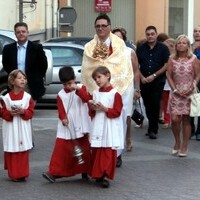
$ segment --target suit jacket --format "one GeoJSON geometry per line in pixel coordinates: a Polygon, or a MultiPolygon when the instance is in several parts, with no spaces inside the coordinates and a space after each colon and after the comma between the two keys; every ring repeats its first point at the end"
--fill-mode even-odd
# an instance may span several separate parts
{"type": "MultiPolygon", "coordinates": [[[[28,41],[26,52],[25,65],[25,72],[27,76],[27,83],[31,94],[33,99],[36,100],[43,96],[45,92],[44,81],[45,74],[47,69],[47,59],[45,53],[41,44],[37,44],[30,41],[28,41]]],[[[12,70],[17,69],[17,50],[18,50],[16,41],[14,42],[5,46],[2,53],[2,61],[4,70],[9,74],[12,70]]]]}

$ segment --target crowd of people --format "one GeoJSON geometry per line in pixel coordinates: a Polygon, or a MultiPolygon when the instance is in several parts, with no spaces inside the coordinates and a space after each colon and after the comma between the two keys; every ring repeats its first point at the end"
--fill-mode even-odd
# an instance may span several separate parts
{"type": "MultiPolygon", "coordinates": [[[[195,42],[191,45],[188,37],[183,34],[174,39],[163,33],[158,34],[156,26],[148,26],[145,30],[146,38],[138,41],[136,51],[126,46],[127,34],[124,28],[112,28],[110,18],[105,14],[100,14],[95,20],[94,25],[96,33],[93,39],[85,45],[82,63],[82,83],[78,84],[72,67],[62,67],[59,72],[59,78],[63,86],[57,96],[58,119],[57,134],[48,169],[42,176],[53,184],[59,178],[73,176],[80,173],[83,180],[93,179],[104,188],[108,188],[115,175],[116,167],[121,167],[124,149],[132,152],[133,144],[131,125],[131,116],[134,104],[134,99],[142,99],[148,122],[146,136],[150,139],[158,139],[159,123],[163,123],[163,128],[171,128],[175,142],[171,154],[181,157],[187,157],[190,136],[195,133],[196,139],[200,141],[200,117],[195,132],[194,119],[190,118],[190,97],[196,86],[199,87],[200,71],[200,25],[194,29],[194,38],[195,42]]],[[[35,103],[44,93],[43,79],[47,68],[46,58],[41,45],[32,44],[28,39],[28,26],[24,23],[17,23],[14,28],[18,41],[4,47],[3,52],[3,67],[9,75],[8,79],[9,93],[1,97],[1,116],[3,120],[2,130],[3,136],[4,160],[4,167],[12,181],[18,182],[25,181],[29,175],[29,150],[33,147],[31,120],[33,116],[35,103]]],[[[137,124],[138,129],[143,124],[137,124]]]]}

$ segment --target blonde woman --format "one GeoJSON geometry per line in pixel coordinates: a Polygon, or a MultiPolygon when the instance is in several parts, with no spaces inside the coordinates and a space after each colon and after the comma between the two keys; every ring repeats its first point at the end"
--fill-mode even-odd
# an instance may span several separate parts
{"type": "Polygon", "coordinates": [[[168,62],[167,76],[169,84],[172,90],[170,94],[169,105],[169,109],[171,116],[171,124],[173,135],[174,133],[175,143],[172,152],[173,155],[179,155],[179,157],[186,157],[188,150],[188,143],[191,132],[190,115],[189,117],[190,107],[190,101],[189,97],[194,89],[194,85],[198,83],[199,79],[199,70],[200,68],[199,63],[195,55],[193,55],[189,39],[186,35],[180,35],[175,42],[175,52],[170,58],[168,62]],[[182,139],[181,136],[181,131],[182,133],[182,139]]]}

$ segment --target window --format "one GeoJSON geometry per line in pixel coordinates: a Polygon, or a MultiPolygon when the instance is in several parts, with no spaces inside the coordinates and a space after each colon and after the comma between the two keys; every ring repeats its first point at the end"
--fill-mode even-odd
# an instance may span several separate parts
{"type": "Polygon", "coordinates": [[[181,34],[187,34],[188,30],[187,31],[188,21],[188,0],[169,0],[169,35],[174,38],[181,34]]]}
{"type": "Polygon", "coordinates": [[[53,57],[53,63],[54,67],[67,66],[81,66],[82,60],[83,50],[78,49],[71,47],[62,47],[53,46],[49,47],[43,47],[45,48],[49,48],[47,49],[51,50],[53,57]]]}

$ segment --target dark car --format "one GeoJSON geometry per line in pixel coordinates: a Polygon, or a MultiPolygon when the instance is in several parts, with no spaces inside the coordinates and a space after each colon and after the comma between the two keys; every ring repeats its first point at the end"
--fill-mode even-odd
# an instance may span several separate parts
{"type": "MultiPolygon", "coordinates": [[[[58,43],[62,42],[62,43],[64,42],[65,43],[78,44],[84,46],[85,44],[93,39],[92,37],[54,37],[56,38],[52,38],[48,40],[44,41],[44,43],[55,42],[53,43],[58,43]]],[[[125,45],[133,49],[134,50],[136,50],[136,48],[132,41],[127,40],[125,43],[127,44],[125,45]]]]}
{"type": "Polygon", "coordinates": [[[59,42],[65,43],[78,44],[83,46],[88,42],[94,38],[91,37],[55,37],[57,38],[52,38],[48,40],[47,40],[43,43],[48,43],[52,42],[57,43],[61,43],[59,42]]]}

